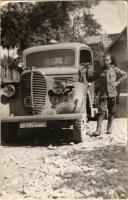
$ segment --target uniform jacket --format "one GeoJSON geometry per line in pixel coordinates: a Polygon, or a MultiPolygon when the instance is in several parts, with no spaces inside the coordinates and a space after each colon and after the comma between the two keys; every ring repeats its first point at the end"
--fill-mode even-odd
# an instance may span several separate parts
{"type": "Polygon", "coordinates": [[[87,79],[90,83],[91,82],[97,79],[98,77],[99,83],[99,93],[101,97],[113,97],[117,96],[117,90],[115,84],[116,81],[118,85],[119,85],[121,81],[123,81],[128,75],[128,73],[123,71],[123,70],[120,69],[113,65],[111,65],[108,67],[105,66],[98,71],[92,70],[92,68],[88,68],[87,71],[87,79]],[[117,76],[121,78],[119,78],[117,80],[117,76]]]}

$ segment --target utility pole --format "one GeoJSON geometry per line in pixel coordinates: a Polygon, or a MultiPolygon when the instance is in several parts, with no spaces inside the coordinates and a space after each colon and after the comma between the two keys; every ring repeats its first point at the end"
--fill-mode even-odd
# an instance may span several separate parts
{"type": "Polygon", "coordinates": [[[74,17],[73,22],[73,42],[75,43],[76,38],[75,34],[76,36],[76,19],[74,17]]]}

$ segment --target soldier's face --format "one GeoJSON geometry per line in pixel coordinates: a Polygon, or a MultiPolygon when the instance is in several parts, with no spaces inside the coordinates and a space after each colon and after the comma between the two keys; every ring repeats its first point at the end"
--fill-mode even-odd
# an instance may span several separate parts
{"type": "Polygon", "coordinates": [[[108,55],[105,59],[105,65],[108,66],[111,64],[111,59],[108,55]]]}

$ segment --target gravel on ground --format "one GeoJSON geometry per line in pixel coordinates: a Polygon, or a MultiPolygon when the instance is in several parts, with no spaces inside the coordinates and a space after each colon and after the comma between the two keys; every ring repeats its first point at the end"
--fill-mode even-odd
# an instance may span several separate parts
{"type": "MultiPolygon", "coordinates": [[[[128,157],[127,134],[127,119],[125,118],[115,119],[112,135],[105,134],[107,121],[104,119],[103,128],[103,134],[98,137],[91,137],[87,134],[85,143],[75,144],[71,141],[68,143],[64,141],[55,143],[50,140],[49,144],[40,143],[39,138],[34,139],[29,142],[30,136],[26,138],[27,142],[23,138],[21,144],[19,141],[21,138],[10,145],[6,144],[0,147],[1,153],[1,162],[0,175],[1,183],[0,200],[20,200],[24,199],[29,200],[41,200],[54,199],[63,200],[105,199],[128,199],[128,157]]],[[[96,121],[92,121],[87,124],[87,133],[94,131],[96,127],[96,121]]]]}

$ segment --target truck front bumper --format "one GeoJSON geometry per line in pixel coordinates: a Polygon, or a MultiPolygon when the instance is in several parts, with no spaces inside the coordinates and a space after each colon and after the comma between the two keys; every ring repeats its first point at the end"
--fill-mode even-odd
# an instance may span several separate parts
{"type": "Polygon", "coordinates": [[[27,122],[35,122],[50,121],[59,121],[66,120],[64,121],[71,120],[81,119],[83,115],[83,113],[74,113],[72,114],[60,114],[50,115],[46,115],[40,116],[42,115],[30,116],[13,116],[1,118],[1,122],[5,123],[7,122],[11,123],[12,121],[12,123],[16,122],[14,123],[27,122]]]}

